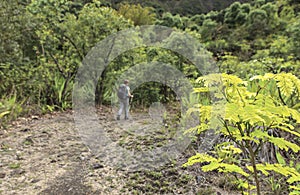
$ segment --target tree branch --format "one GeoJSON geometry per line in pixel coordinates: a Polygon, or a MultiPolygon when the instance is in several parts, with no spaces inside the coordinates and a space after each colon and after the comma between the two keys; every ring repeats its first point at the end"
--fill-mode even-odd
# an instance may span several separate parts
{"type": "Polygon", "coordinates": [[[48,52],[50,56],[54,61],[58,69],[58,71],[62,74],[65,79],[66,79],[66,76],[60,67],[58,60],[49,52],[48,52]]]}
{"type": "Polygon", "coordinates": [[[79,55],[82,61],[84,58],[84,56],[80,51],[77,46],[71,38],[64,34],[63,35],[66,39],[70,41],[70,42],[74,47],[79,55]]]}

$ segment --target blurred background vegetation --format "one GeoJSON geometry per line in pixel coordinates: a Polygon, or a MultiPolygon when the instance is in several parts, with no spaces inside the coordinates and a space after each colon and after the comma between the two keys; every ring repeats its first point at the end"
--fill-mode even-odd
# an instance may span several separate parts
{"type": "MultiPolygon", "coordinates": [[[[111,34],[135,26],[153,24],[171,27],[179,31],[187,32],[199,40],[212,55],[216,61],[221,72],[236,75],[243,79],[268,72],[276,73],[283,72],[290,72],[299,77],[300,71],[300,22],[299,17],[300,3],[295,0],[280,0],[228,1],[216,0],[212,1],[196,0],[189,0],[123,1],[112,0],[108,1],[88,0],[81,1],[77,0],[5,0],[0,2],[0,116],[1,124],[14,119],[20,115],[31,114],[40,114],[57,110],[65,110],[72,107],[71,97],[74,78],[81,62],[85,56],[95,44],[111,34]]],[[[137,50],[127,52],[115,59],[107,68],[99,80],[99,84],[96,91],[96,104],[109,104],[113,87],[119,75],[135,64],[147,61],[160,61],[172,64],[182,71],[194,84],[196,78],[200,75],[196,68],[183,57],[159,48],[141,48],[137,50]]],[[[136,89],[135,94],[134,104],[150,105],[152,101],[162,100],[168,102],[174,99],[174,92],[162,85],[155,83],[147,83],[136,89]]]]}

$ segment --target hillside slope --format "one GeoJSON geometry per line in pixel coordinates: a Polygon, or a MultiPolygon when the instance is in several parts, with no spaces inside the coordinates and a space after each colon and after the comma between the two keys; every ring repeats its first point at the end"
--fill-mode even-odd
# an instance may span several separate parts
{"type": "MultiPolygon", "coordinates": [[[[108,0],[106,1],[111,3],[113,7],[117,7],[119,3],[126,2],[136,4],[140,3],[141,5],[154,7],[154,8],[160,12],[166,12],[166,11],[170,12],[174,14],[187,15],[191,15],[203,13],[206,13],[213,10],[220,10],[225,8],[234,2],[238,1],[236,0],[209,0],[211,1],[203,0],[125,0],[108,0]]],[[[239,0],[239,2],[249,2],[249,0],[239,0]]]]}

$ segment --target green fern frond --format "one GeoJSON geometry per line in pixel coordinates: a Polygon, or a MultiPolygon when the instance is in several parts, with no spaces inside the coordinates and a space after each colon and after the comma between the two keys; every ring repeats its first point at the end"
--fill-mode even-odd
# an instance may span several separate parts
{"type": "MultiPolygon", "coordinates": [[[[290,177],[289,178],[287,181],[290,183],[292,183],[300,181],[300,173],[294,168],[286,166],[284,166],[281,164],[271,164],[267,163],[265,164],[256,164],[256,166],[257,170],[261,171],[264,175],[268,176],[270,173],[271,172],[276,172],[286,177],[290,177]]],[[[251,166],[247,166],[247,169],[252,172],[253,172],[253,167],[251,166]]]]}
{"type": "Polygon", "coordinates": [[[197,154],[189,158],[187,162],[181,166],[185,167],[194,165],[196,163],[211,162],[219,162],[222,160],[219,160],[211,156],[210,155],[197,153],[197,154]]]}
{"type": "Polygon", "coordinates": [[[246,177],[250,176],[249,175],[249,174],[245,172],[242,168],[234,164],[221,163],[217,162],[211,162],[210,164],[203,166],[202,165],[202,170],[205,172],[216,170],[220,171],[218,172],[231,173],[237,173],[246,177]]]}
{"type": "Polygon", "coordinates": [[[195,93],[203,93],[210,92],[210,88],[208,87],[200,87],[198,88],[194,88],[193,91],[195,93]]]}
{"type": "Polygon", "coordinates": [[[274,80],[276,81],[276,85],[279,89],[282,95],[287,98],[296,93],[297,93],[298,97],[299,100],[300,98],[300,79],[299,79],[294,75],[290,73],[280,73],[276,74],[270,73],[266,73],[266,74],[262,76],[260,75],[255,76],[251,78],[250,77],[250,81],[256,80],[267,81],[274,80]]]}
{"type": "Polygon", "coordinates": [[[288,74],[278,74],[275,78],[277,87],[279,88],[281,93],[286,97],[290,97],[293,93],[295,89],[295,86],[293,82],[290,78],[288,74]]]}
{"type": "Polygon", "coordinates": [[[298,186],[290,186],[290,189],[294,190],[288,195],[299,195],[300,193],[300,185],[296,185],[298,186]]]}

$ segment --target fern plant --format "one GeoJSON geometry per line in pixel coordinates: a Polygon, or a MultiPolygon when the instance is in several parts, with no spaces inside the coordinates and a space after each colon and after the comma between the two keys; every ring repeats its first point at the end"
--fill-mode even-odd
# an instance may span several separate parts
{"type": "Polygon", "coordinates": [[[300,97],[300,80],[292,74],[282,73],[276,75],[267,73],[263,76],[256,76],[252,78],[248,82],[244,81],[236,76],[224,74],[220,75],[218,74],[201,77],[196,80],[203,86],[194,90],[197,93],[208,93],[206,89],[214,91],[212,99],[226,100],[225,109],[225,114],[219,113],[215,113],[211,110],[219,103],[217,101],[210,105],[197,104],[187,113],[190,114],[196,111],[200,113],[199,117],[201,122],[197,127],[187,130],[188,133],[204,133],[210,129],[215,121],[211,118],[218,118],[220,122],[219,128],[215,126],[215,132],[228,138],[228,141],[218,144],[215,151],[211,154],[205,153],[198,153],[190,158],[183,166],[190,166],[196,163],[207,163],[201,167],[203,171],[211,171],[216,170],[220,172],[231,173],[238,175],[237,180],[241,189],[246,189],[249,195],[255,188],[257,194],[261,195],[260,180],[260,174],[267,176],[273,171],[284,176],[290,185],[291,194],[299,192],[300,174],[297,169],[279,162],[273,164],[259,160],[259,152],[266,142],[271,144],[280,150],[286,151],[290,150],[296,153],[300,150],[300,146],[282,137],[276,137],[269,132],[275,129],[281,132],[287,133],[299,138],[300,136],[299,130],[295,129],[295,124],[300,123],[300,113],[296,110],[300,97]],[[289,100],[293,97],[293,102],[289,100]]]}

